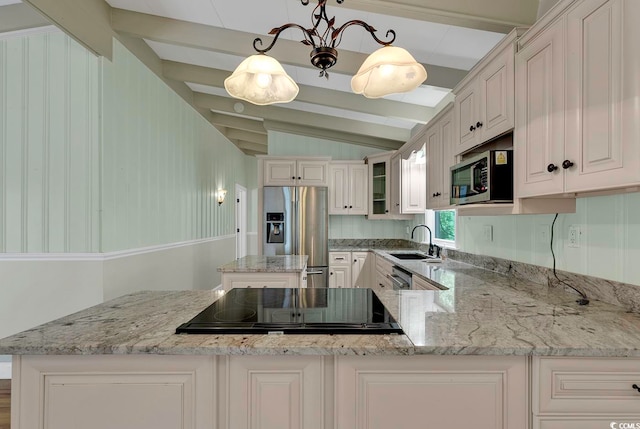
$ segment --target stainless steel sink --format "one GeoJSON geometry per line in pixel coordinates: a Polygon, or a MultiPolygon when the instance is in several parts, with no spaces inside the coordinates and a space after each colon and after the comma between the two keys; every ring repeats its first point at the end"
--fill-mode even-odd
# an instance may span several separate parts
{"type": "Polygon", "coordinates": [[[439,257],[429,255],[425,253],[415,252],[398,252],[396,253],[389,253],[389,256],[393,257],[400,260],[412,260],[428,262],[440,262],[443,260],[439,257]]]}
{"type": "Polygon", "coordinates": [[[395,258],[403,260],[421,260],[430,258],[430,256],[425,254],[419,253],[412,253],[406,252],[408,253],[389,253],[389,255],[395,258]]]}

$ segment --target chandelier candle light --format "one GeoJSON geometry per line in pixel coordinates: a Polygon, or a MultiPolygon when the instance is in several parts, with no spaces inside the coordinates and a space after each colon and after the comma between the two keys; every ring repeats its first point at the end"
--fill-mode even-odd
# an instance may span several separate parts
{"type": "MultiPolygon", "coordinates": [[[[396,38],[395,30],[388,30],[386,34],[388,41],[381,40],[375,35],[376,29],[362,20],[352,20],[335,29],[335,17],[329,19],[326,13],[326,0],[319,0],[312,14],[313,27],[308,29],[298,24],[289,23],[273,29],[268,33],[274,36],[273,42],[264,49],[260,47],[263,43],[261,38],[256,38],[252,45],[258,53],[246,58],[224,82],[225,88],[231,96],[259,105],[290,102],[297,96],[299,88],[277,60],[265,54],[276,44],[281,32],[292,27],[302,31],[305,39],[300,42],[313,48],[310,55],[312,65],[320,69],[320,77],[329,77],[328,70],[337,62],[338,54],[337,48],[342,39],[342,34],[345,29],[354,25],[360,26],[370,33],[374,40],[383,47],[369,55],[351,81],[352,90],[369,98],[378,98],[395,93],[408,92],[420,86],[427,78],[426,70],[405,49],[390,45],[396,38]],[[327,27],[321,33],[317,28],[322,25],[327,27]]],[[[301,0],[302,5],[308,5],[310,0],[301,0]]],[[[345,0],[336,0],[339,5],[345,0]]]]}

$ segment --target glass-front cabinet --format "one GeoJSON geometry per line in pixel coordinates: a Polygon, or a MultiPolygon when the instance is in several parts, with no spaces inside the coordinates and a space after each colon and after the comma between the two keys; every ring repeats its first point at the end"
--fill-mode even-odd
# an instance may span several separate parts
{"type": "Polygon", "coordinates": [[[372,175],[372,203],[369,215],[385,215],[388,211],[388,196],[387,177],[389,161],[387,160],[381,160],[371,165],[372,175]]]}
{"type": "Polygon", "coordinates": [[[409,219],[410,215],[399,215],[399,207],[394,210],[395,205],[400,205],[400,199],[401,171],[399,168],[393,169],[391,163],[396,151],[393,151],[372,155],[366,158],[369,169],[369,190],[370,194],[368,216],[369,219],[409,219]]]}

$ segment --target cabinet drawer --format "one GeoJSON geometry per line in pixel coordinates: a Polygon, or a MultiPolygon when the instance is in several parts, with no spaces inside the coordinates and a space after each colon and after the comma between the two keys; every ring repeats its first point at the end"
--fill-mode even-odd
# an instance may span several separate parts
{"type": "Polygon", "coordinates": [[[533,429],[605,429],[609,428],[620,429],[628,429],[640,427],[640,416],[636,417],[627,417],[613,416],[603,417],[599,416],[597,417],[556,417],[534,418],[533,425],[533,429]]]}
{"type": "Polygon", "coordinates": [[[640,359],[622,358],[552,358],[540,357],[534,359],[534,383],[539,384],[534,387],[533,400],[534,414],[557,413],[604,414],[617,415],[640,414],[640,393],[632,385],[640,385],[640,359]]]}
{"type": "Polygon", "coordinates": [[[412,289],[419,290],[442,290],[426,280],[414,275],[413,277],[412,275],[412,289]]]}
{"type": "Polygon", "coordinates": [[[351,257],[351,253],[349,252],[330,252],[330,260],[329,265],[332,266],[346,265],[350,265],[351,257]]]}
{"type": "Polygon", "coordinates": [[[393,264],[382,257],[383,256],[376,255],[376,269],[386,274],[387,273],[391,273],[392,271],[393,264]]]}

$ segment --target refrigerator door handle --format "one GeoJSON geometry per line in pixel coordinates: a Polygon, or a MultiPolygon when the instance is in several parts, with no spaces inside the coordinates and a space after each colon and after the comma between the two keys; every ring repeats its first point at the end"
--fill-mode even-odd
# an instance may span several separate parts
{"type": "Polygon", "coordinates": [[[293,254],[295,255],[299,254],[299,237],[300,237],[298,213],[299,212],[299,208],[297,203],[298,199],[298,189],[293,187],[292,196],[292,217],[294,225],[292,230],[293,234],[292,240],[293,246],[293,254]]]}
{"type": "Polygon", "coordinates": [[[314,275],[323,274],[323,271],[307,271],[307,275],[314,275]]]}

